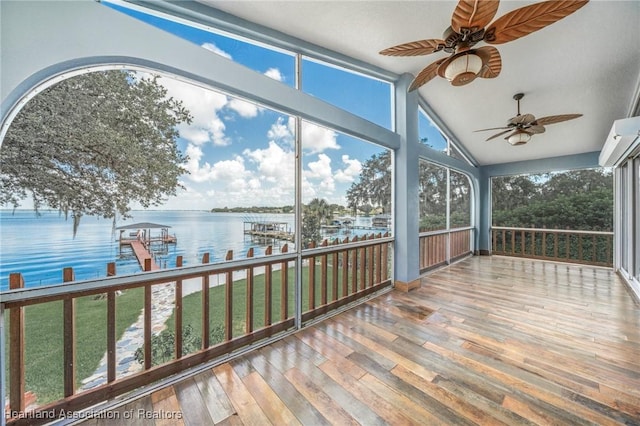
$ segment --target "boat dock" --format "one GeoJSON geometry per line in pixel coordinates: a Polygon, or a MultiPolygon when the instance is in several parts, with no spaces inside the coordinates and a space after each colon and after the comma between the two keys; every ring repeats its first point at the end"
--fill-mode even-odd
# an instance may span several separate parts
{"type": "Polygon", "coordinates": [[[121,226],[115,229],[120,230],[119,242],[120,246],[130,246],[143,271],[145,270],[145,262],[150,259],[150,271],[159,270],[160,266],[154,261],[154,252],[158,254],[158,248],[166,248],[168,244],[173,244],[177,242],[176,236],[169,234],[168,230],[171,226],[145,222],[121,226]],[[152,235],[152,230],[160,230],[159,235],[152,235]]]}
{"type": "Polygon", "coordinates": [[[244,222],[244,234],[249,235],[253,238],[264,239],[269,239],[289,241],[294,241],[294,233],[288,229],[288,223],[284,222],[244,222]]]}
{"type": "Polygon", "coordinates": [[[142,269],[145,270],[145,263],[146,259],[150,259],[150,271],[160,270],[160,268],[157,264],[153,258],[152,254],[150,253],[142,242],[137,240],[129,241],[129,243],[142,269]]]}

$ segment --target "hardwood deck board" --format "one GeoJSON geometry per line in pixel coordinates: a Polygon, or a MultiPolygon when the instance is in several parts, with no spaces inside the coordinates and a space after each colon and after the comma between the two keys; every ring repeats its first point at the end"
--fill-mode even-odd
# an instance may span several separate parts
{"type": "Polygon", "coordinates": [[[228,396],[242,422],[247,425],[262,424],[269,424],[269,420],[244,384],[230,365],[227,363],[214,368],[214,373],[228,396]]]}
{"type": "Polygon", "coordinates": [[[253,372],[243,378],[243,381],[272,424],[279,425],[301,425],[297,419],[272,389],[257,372],[253,372]]]}
{"type": "Polygon", "coordinates": [[[214,423],[214,419],[210,416],[209,411],[196,382],[194,378],[192,378],[180,382],[173,386],[181,408],[185,424],[190,425],[198,425],[214,423]]]}
{"type": "Polygon", "coordinates": [[[559,424],[640,425],[640,308],[617,275],[605,268],[494,256],[473,257],[424,276],[421,287],[408,293],[391,291],[262,348],[250,352],[116,409],[183,410],[185,425],[210,418],[209,423],[228,425],[283,424],[327,425],[332,424],[469,424],[506,425],[559,424]]]}
{"type": "Polygon", "coordinates": [[[302,424],[325,425],[329,425],[328,421],[285,377],[281,372],[269,362],[263,353],[255,353],[247,355],[255,369],[269,385],[288,408],[302,424]]]}
{"type": "Polygon", "coordinates": [[[200,392],[206,408],[214,423],[218,423],[237,413],[219,381],[214,375],[211,369],[200,374],[194,378],[200,392]]]}

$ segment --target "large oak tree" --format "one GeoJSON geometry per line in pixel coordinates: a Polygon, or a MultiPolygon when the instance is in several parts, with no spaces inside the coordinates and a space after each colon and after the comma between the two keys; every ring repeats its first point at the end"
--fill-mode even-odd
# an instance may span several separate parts
{"type": "Polygon", "coordinates": [[[48,88],[30,100],[12,122],[0,149],[0,204],[16,207],[30,196],[36,209],[44,207],[58,209],[66,215],[71,214],[74,220],[74,236],[82,215],[94,215],[115,219],[117,214],[127,217],[133,203],[146,207],[160,204],[180,187],[179,177],[186,172],[184,165],[187,159],[178,149],[176,142],[179,134],[175,127],[182,122],[190,123],[191,117],[180,101],[167,96],[167,91],[159,82],[158,77],[141,77],[130,71],[113,70],[89,73],[67,79],[48,88]]]}

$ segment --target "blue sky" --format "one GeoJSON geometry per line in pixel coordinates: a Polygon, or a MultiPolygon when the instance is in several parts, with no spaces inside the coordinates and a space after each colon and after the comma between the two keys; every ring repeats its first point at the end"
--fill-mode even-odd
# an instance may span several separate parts
{"type": "MultiPolygon", "coordinates": [[[[294,179],[295,166],[294,145],[294,118],[226,94],[192,85],[163,76],[160,81],[174,98],[181,100],[194,117],[192,125],[180,125],[179,149],[190,157],[186,167],[190,173],[181,177],[181,183],[186,189],[168,200],[161,209],[208,209],[217,207],[294,205],[294,179]]],[[[316,197],[323,198],[332,203],[346,205],[345,191],[358,179],[363,163],[373,155],[382,152],[382,148],[317,125],[305,122],[302,127],[303,155],[303,203],[316,197]]],[[[391,128],[391,85],[306,59],[302,63],[302,85],[305,92],[359,115],[386,128],[391,128]]],[[[290,86],[294,86],[294,56],[170,21],[109,5],[156,26],[290,86]]]]}

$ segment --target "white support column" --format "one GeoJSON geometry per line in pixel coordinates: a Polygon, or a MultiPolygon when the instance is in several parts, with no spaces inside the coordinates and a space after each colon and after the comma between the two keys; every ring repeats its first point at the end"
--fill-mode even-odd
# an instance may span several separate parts
{"type": "Polygon", "coordinates": [[[408,88],[413,80],[413,76],[405,73],[395,84],[395,105],[396,131],[400,136],[400,148],[395,151],[394,160],[394,193],[395,223],[394,232],[396,240],[394,252],[394,264],[395,284],[397,288],[408,291],[419,286],[419,241],[418,237],[419,217],[418,185],[419,171],[418,97],[417,92],[408,92],[408,88]]]}

